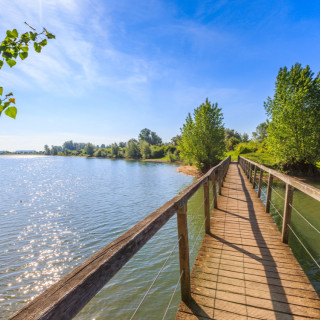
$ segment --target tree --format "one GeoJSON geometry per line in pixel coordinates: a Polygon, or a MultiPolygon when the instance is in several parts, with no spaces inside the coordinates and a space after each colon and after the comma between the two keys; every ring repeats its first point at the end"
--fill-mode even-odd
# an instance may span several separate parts
{"type": "Polygon", "coordinates": [[[232,137],[234,137],[239,140],[242,141],[242,139],[240,133],[239,133],[233,129],[227,129],[229,128],[225,129],[225,141],[227,141],[232,137]]]}
{"type": "Polygon", "coordinates": [[[129,158],[133,159],[137,159],[141,158],[141,156],[138,144],[136,140],[135,139],[131,139],[127,142],[126,153],[126,157],[129,158]]]}
{"type": "Polygon", "coordinates": [[[117,143],[113,143],[111,146],[111,155],[117,158],[119,155],[119,147],[117,143]]]}
{"type": "Polygon", "coordinates": [[[179,141],[181,140],[181,135],[176,135],[176,136],[171,138],[171,143],[173,146],[177,146],[179,141]]]}
{"type": "Polygon", "coordinates": [[[45,155],[50,155],[50,149],[47,144],[46,146],[45,144],[44,149],[45,155]]]}
{"type": "Polygon", "coordinates": [[[140,131],[139,137],[139,141],[146,141],[148,144],[153,145],[159,145],[162,143],[162,139],[154,132],[149,129],[145,128],[140,131]]]}
{"type": "Polygon", "coordinates": [[[268,97],[267,102],[264,103],[265,109],[269,119],[269,123],[267,129],[267,144],[270,151],[276,159],[286,169],[300,170],[311,173],[316,171],[315,166],[316,162],[320,161],[320,73],[315,77],[309,66],[302,68],[300,63],[296,63],[289,71],[286,67],[280,68],[275,85],[275,93],[273,98],[268,97]]]}
{"type": "Polygon", "coordinates": [[[140,142],[142,140],[147,142],[150,143],[151,143],[151,130],[146,128],[145,128],[141,130],[139,134],[139,137],[138,138],[140,142]]]}
{"type": "Polygon", "coordinates": [[[52,146],[51,151],[50,150],[51,155],[57,155],[58,153],[58,147],[56,146],[52,146]]]}
{"type": "Polygon", "coordinates": [[[65,149],[72,150],[76,150],[77,148],[77,147],[73,142],[71,139],[70,141],[68,141],[64,142],[62,146],[63,150],[67,150],[65,149]]]}
{"type": "Polygon", "coordinates": [[[247,143],[248,141],[249,143],[249,137],[247,133],[243,133],[241,137],[241,142],[247,143]]]}
{"type": "Polygon", "coordinates": [[[94,145],[91,143],[87,143],[85,146],[84,150],[86,154],[87,154],[92,157],[94,152],[94,145]]]}
{"type": "Polygon", "coordinates": [[[151,149],[149,143],[145,142],[147,141],[141,140],[140,142],[139,149],[140,147],[140,152],[143,159],[149,159],[151,156],[151,149]]]}
{"type": "MultiPolygon", "coordinates": [[[[44,27],[41,33],[36,32],[36,29],[33,28],[26,23],[32,31],[26,32],[20,35],[16,29],[11,30],[7,30],[5,39],[1,42],[0,49],[0,53],[2,60],[0,57],[0,69],[4,66],[4,61],[8,64],[10,68],[16,65],[16,60],[19,56],[22,61],[28,57],[29,43],[33,41],[34,50],[39,53],[41,52],[42,48],[47,45],[47,39],[53,39],[55,38],[54,34],[49,33],[44,27]]],[[[4,95],[2,99],[3,93],[3,87],[0,86],[0,117],[3,112],[8,116],[14,119],[16,118],[17,110],[16,106],[10,106],[11,104],[15,104],[15,99],[12,92],[4,95]]]]}
{"type": "Polygon", "coordinates": [[[152,131],[151,133],[151,137],[150,141],[151,140],[150,144],[153,145],[161,145],[162,141],[162,140],[156,133],[152,131]]]}
{"type": "Polygon", "coordinates": [[[263,142],[264,140],[267,136],[267,124],[266,122],[262,122],[264,123],[260,123],[256,128],[256,131],[252,133],[253,140],[257,142],[263,142]]]}
{"type": "Polygon", "coordinates": [[[231,151],[234,150],[235,146],[239,144],[241,141],[238,139],[234,137],[232,137],[227,141],[226,146],[227,151],[231,151]]]}
{"type": "Polygon", "coordinates": [[[223,124],[223,116],[220,108],[218,108],[218,103],[212,104],[207,100],[196,109],[195,108],[192,119],[190,112],[186,118],[186,122],[181,129],[181,140],[179,143],[179,147],[181,151],[181,156],[189,162],[194,163],[196,166],[204,171],[207,170],[218,162],[219,158],[223,156],[225,148],[224,137],[225,139],[225,132],[223,124]]]}

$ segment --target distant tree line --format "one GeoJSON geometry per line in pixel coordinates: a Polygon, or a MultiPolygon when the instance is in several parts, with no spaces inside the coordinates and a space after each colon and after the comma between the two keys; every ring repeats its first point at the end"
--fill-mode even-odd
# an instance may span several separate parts
{"type": "Polygon", "coordinates": [[[180,159],[180,152],[178,149],[178,143],[180,136],[173,137],[170,143],[163,143],[161,138],[152,130],[145,128],[139,132],[138,140],[133,138],[126,142],[113,143],[109,145],[103,144],[99,145],[95,145],[91,143],[83,143],[73,142],[72,140],[64,142],[62,146],[51,146],[51,148],[47,145],[44,146],[44,154],[47,155],[76,156],[85,156],[103,158],[112,158],[116,159],[120,158],[133,159],[159,159],[164,158],[169,161],[173,162],[180,159]]]}

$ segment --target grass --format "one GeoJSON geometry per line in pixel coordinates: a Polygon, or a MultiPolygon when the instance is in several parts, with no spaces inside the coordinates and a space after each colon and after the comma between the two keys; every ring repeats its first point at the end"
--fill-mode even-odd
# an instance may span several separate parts
{"type": "Polygon", "coordinates": [[[259,151],[255,152],[243,153],[240,154],[236,151],[231,151],[226,153],[226,156],[231,156],[231,160],[233,161],[237,161],[239,155],[245,158],[247,158],[253,161],[271,168],[278,168],[277,163],[271,155],[267,152],[263,152],[259,151]]]}

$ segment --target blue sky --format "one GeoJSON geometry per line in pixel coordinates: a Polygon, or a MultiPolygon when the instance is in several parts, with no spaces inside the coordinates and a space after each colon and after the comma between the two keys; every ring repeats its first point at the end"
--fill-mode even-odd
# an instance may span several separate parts
{"type": "Polygon", "coordinates": [[[1,0],[0,25],[0,39],[5,37],[5,30],[16,28],[21,32],[27,30],[24,21],[39,29],[43,26],[56,35],[56,40],[50,41],[40,54],[34,53],[11,69],[7,66],[0,71],[0,83],[7,92],[14,91],[18,110],[17,120],[13,120],[5,116],[0,117],[0,150],[33,149],[42,150],[44,145],[60,145],[67,140],[99,144],[124,141],[137,136],[140,130],[146,127],[157,132],[166,142],[179,133],[187,115],[208,98],[222,107],[226,127],[251,134],[257,125],[266,119],[263,104],[267,97],[273,95],[274,83],[279,68],[299,62],[303,65],[309,64],[315,73],[320,72],[320,1],[315,0],[307,1],[241,1],[165,1],[151,0],[147,1],[57,0],[1,0]]]}

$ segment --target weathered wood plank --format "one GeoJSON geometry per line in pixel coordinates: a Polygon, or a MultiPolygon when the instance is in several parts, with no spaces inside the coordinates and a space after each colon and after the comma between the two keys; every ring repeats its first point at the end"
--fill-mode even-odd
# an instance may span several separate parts
{"type": "Polygon", "coordinates": [[[179,260],[180,264],[181,284],[181,297],[183,301],[187,302],[191,299],[190,280],[190,273],[189,250],[188,236],[187,213],[187,207],[186,205],[182,207],[177,211],[178,240],[179,238],[179,260]]]}
{"type": "MultiPolygon", "coordinates": [[[[192,303],[181,303],[177,311],[176,319],[236,319],[316,319],[320,318],[320,301],[318,296],[289,247],[281,241],[281,234],[269,214],[265,212],[265,208],[246,176],[252,167],[240,160],[245,171],[239,170],[236,164],[231,165],[222,190],[222,195],[218,199],[218,207],[211,218],[211,233],[205,235],[191,274],[191,289],[192,303]]],[[[263,168],[260,175],[260,181],[262,181],[263,168]]]]}

